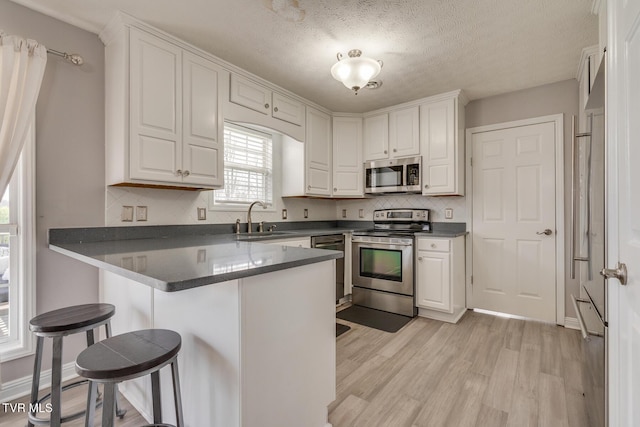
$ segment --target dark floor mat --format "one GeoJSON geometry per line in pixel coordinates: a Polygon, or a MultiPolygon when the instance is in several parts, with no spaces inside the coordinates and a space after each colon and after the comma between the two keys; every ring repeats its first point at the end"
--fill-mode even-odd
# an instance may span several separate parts
{"type": "Polygon", "coordinates": [[[349,326],[338,323],[336,323],[336,337],[338,337],[344,333],[351,329],[349,326]]]}
{"type": "Polygon", "coordinates": [[[396,314],[355,305],[336,313],[337,318],[356,323],[369,327],[392,333],[396,332],[413,319],[412,318],[396,314]]]}

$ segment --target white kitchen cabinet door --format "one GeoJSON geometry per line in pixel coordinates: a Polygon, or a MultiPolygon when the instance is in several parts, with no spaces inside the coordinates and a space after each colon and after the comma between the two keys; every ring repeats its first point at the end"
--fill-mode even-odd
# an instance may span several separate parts
{"type": "Polygon", "coordinates": [[[276,92],[273,92],[272,97],[273,110],[272,111],[272,116],[277,119],[281,120],[300,126],[304,123],[305,117],[305,109],[304,104],[296,100],[276,92]]]}
{"type": "Polygon", "coordinates": [[[464,152],[458,139],[456,115],[456,99],[451,99],[437,102],[420,105],[420,140],[422,159],[422,171],[423,195],[463,195],[462,187],[463,183],[464,161],[463,163],[464,152]]]}
{"type": "Polygon", "coordinates": [[[332,125],[333,129],[333,196],[363,196],[363,171],[362,148],[362,130],[363,122],[361,117],[338,117],[334,116],[332,125]]]}
{"type": "Polygon", "coordinates": [[[184,111],[183,134],[183,183],[211,186],[222,186],[224,177],[223,134],[223,126],[218,87],[220,76],[224,71],[212,62],[188,52],[183,53],[183,88],[184,100],[183,105],[184,111]]]}
{"type": "Polygon", "coordinates": [[[385,159],[389,157],[389,115],[386,113],[383,114],[364,118],[364,161],[369,161],[374,160],[385,159]]]}
{"type": "Polygon", "coordinates": [[[230,85],[230,101],[266,115],[271,115],[271,91],[267,88],[252,81],[235,74],[231,74],[230,85]]]}
{"type": "Polygon", "coordinates": [[[130,34],[130,155],[129,170],[131,179],[171,182],[181,182],[183,176],[178,172],[182,163],[182,146],[181,142],[182,130],[182,84],[181,49],[159,38],[133,28],[130,34]]]}
{"type": "Polygon", "coordinates": [[[398,157],[415,156],[420,154],[419,116],[419,108],[417,106],[389,112],[389,150],[390,157],[398,157]]]}
{"type": "Polygon", "coordinates": [[[306,111],[306,130],[305,151],[306,193],[309,195],[322,195],[329,196],[331,193],[331,166],[332,162],[331,149],[331,117],[327,114],[315,109],[309,108],[306,111]]]}
{"type": "Polygon", "coordinates": [[[417,289],[417,305],[420,307],[437,310],[449,313],[452,313],[450,269],[451,257],[448,252],[439,252],[423,251],[419,250],[417,261],[417,276],[419,279],[417,289]]]}

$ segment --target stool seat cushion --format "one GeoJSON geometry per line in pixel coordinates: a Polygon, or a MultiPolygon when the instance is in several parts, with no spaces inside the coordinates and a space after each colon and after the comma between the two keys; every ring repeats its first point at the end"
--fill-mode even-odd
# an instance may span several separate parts
{"type": "Polygon", "coordinates": [[[88,327],[94,324],[102,322],[112,317],[115,312],[115,307],[111,304],[98,303],[100,304],[88,304],[72,306],[59,309],[41,314],[31,319],[29,323],[30,330],[34,332],[49,333],[63,332],[88,327]]]}
{"type": "Polygon", "coordinates": [[[173,331],[161,329],[149,329],[131,332],[115,336],[99,342],[82,351],[76,359],[76,372],[81,376],[92,380],[115,381],[134,378],[165,364],[176,356],[181,346],[181,338],[179,334],[173,331]]]}

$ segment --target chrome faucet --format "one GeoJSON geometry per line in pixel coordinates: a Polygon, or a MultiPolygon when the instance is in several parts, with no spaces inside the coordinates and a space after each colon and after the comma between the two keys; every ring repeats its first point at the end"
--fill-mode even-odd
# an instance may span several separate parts
{"type": "Polygon", "coordinates": [[[253,206],[257,204],[261,206],[263,209],[267,209],[267,205],[260,201],[255,201],[249,206],[247,215],[248,233],[252,233],[252,224],[251,213],[253,206]]]}

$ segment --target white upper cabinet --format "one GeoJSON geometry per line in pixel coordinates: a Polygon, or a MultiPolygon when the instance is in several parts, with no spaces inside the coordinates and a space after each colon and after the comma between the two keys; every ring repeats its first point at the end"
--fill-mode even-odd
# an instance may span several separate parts
{"type": "Polygon", "coordinates": [[[389,158],[389,117],[387,113],[364,118],[364,161],[384,159],[389,158]]]}
{"type": "Polygon", "coordinates": [[[288,135],[299,140],[304,140],[305,106],[302,102],[278,92],[242,76],[235,74],[231,74],[229,100],[230,102],[226,112],[226,118],[231,121],[251,123],[270,128],[288,135]]]}
{"type": "Polygon", "coordinates": [[[133,185],[170,187],[220,188],[223,184],[223,128],[221,86],[226,93],[228,73],[213,62],[186,49],[181,43],[161,34],[157,35],[122,23],[119,28],[111,28],[109,34],[102,34],[106,47],[106,172],[108,185],[133,185]]]}
{"type": "Polygon", "coordinates": [[[364,161],[378,160],[382,159],[414,156],[420,154],[419,133],[419,110],[417,105],[412,107],[402,108],[364,118],[364,161]]]}
{"type": "Polygon", "coordinates": [[[419,116],[419,108],[417,106],[393,111],[389,112],[389,141],[390,157],[400,157],[415,156],[420,154],[419,116]]]}
{"type": "Polygon", "coordinates": [[[332,193],[334,197],[363,197],[363,172],[362,145],[363,121],[361,117],[353,117],[333,116],[332,120],[333,134],[333,191],[332,193]]]}
{"type": "Polygon", "coordinates": [[[422,173],[423,195],[464,195],[464,103],[460,101],[458,91],[442,99],[426,102],[420,105],[420,152],[422,156],[422,173]]]}
{"type": "Polygon", "coordinates": [[[306,179],[306,189],[305,193],[308,195],[331,196],[332,145],[331,118],[328,114],[312,108],[307,108],[306,113],[305,165],[306,179]]]}

